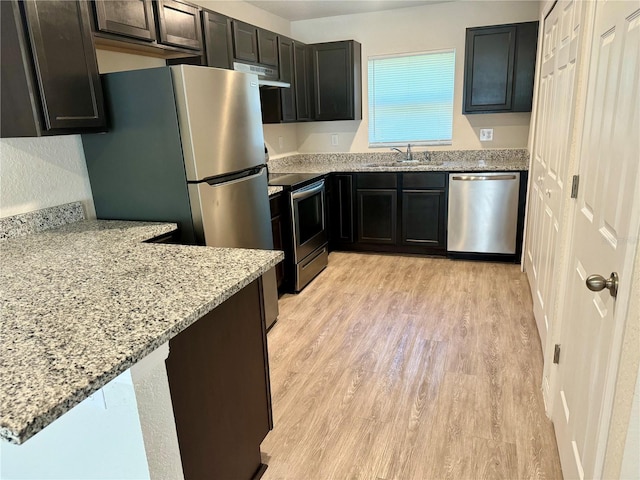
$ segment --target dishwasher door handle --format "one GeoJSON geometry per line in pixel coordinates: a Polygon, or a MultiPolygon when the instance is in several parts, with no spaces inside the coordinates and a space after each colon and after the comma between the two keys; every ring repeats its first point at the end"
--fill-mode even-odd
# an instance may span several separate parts
{"type": "Polygon", "coordinates": [[[511,174],[512,175],[506,174],[504,175],[494,175],[490,176],[484,175],[460,175],[451,177],[452,180],[463,181],[477,181],[500,180],[516,180],[518,176],[511,174]]]}

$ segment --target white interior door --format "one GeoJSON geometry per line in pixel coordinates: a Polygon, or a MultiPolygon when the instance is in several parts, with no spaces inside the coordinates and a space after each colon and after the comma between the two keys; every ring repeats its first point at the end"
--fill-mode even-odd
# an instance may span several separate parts
{"type": "Polygon", "coordinates": [[[545,20],[543,25],[542,60],[536,118],[536,138],[533,149],[529,204],[530,213],[525,252],[525,266],[532,291],[535,316],[543,350],[545,350],[547,336],[552,324],[556,298],[557,276],[554,272],[562,222],[562,211],[568,185],[567,175],[575,99],[574,93],[578,47],[582,24],[582,2],[573,0],[558,1],[545,20]]]}
{"type": "Polygon", "coordinates": [[[614,333],[622,329],[627,307],[632,263],[629,258],[637,246],[637,226],[633,217],[638,215],[638,195],[640,152],[639,94],[640,40],[640,3],[636,1],[609,1],[597,2],[596,7],[588,77],[586,107],[580,142],[580,188],[572,232],[565,301],[560,339],[562,348],[556,383],[553,416],[563,470],[565,478],[600,478],[603,450],[606,445],[609,406],[606,398],[612,374],[618,361],[613,347],[614,333]],[[619,273],[621,296],[616,300],[607,289],[597,292],[589,291],[585,284],[587,276],[596,273],[608,278],[611,272],[619,273]]]}

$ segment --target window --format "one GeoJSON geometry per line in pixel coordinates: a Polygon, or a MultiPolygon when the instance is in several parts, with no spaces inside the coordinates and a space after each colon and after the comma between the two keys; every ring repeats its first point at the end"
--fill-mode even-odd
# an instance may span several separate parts
{"type": "Polygon", "coordinates": [[[401,145],[409,143],[427,145],[451,144],[452,138],[455,50],[447,50],[413,54],[378,57],[370,57],[368,61],[369,103],[369,143],[371,147],[401,145]]]}

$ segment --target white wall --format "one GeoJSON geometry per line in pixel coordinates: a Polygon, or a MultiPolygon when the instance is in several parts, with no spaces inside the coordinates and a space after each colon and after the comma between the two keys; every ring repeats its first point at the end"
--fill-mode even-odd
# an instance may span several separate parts
{"type": "Polygon", "coordinates": [[[215,0],[191,0],[192,2],[201,6],[222,14],[275,32],[283,35],[290,36],[291,32],[291,25],[289,21],[281,17],[277,16],[241,0],[225,0],[221,1],[215,0]]]}
{"type": "Polygon", "coordinates": [[[80,135],[69,135],[40,138],[13,138],[0,140],[0,217],[5,217],[81,200],[85,208],[85,212],[88,217],[96,217],[80,135]]]}
{"type": "Polygon", "coordinates": [[[339,151],[368,152],[367,63],[367,56],[456,48],[456,58],[453,144],[448,147],[432,147],[435,149],[526,148],[530,121],[530,113],[462,115],[462,101],[465,31],[467,27],[537,20],[539,13],[539,1],[460,1],[379,12],[291,22],[291,30],[293,38],[309,43],[337,40],[354,39],[362,44],[363,76],[362,94],[363,98],[363,121],[327,122],[298,124],[299,152],[316,152],[339,151]],[[494,128],[494,141],[479,143],[479,128],[494,128]],[[331,133],[337,133],[339,137],[339,147],[331,147],[331,133]]]}

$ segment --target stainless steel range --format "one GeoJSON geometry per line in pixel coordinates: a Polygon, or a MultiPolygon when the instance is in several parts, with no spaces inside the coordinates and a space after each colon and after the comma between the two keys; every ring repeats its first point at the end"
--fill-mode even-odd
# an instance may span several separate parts
{"type": "Polygon", "coordinates": [[[317,174],[289,174],[270,179],[269,184],[284,187],[288,194],[288,203],[290,212],[292,239],[294,286],[294,291],[299,292],[328,265],[327,231],[326,224],[326,202],[324,176],[317,174]]]}

